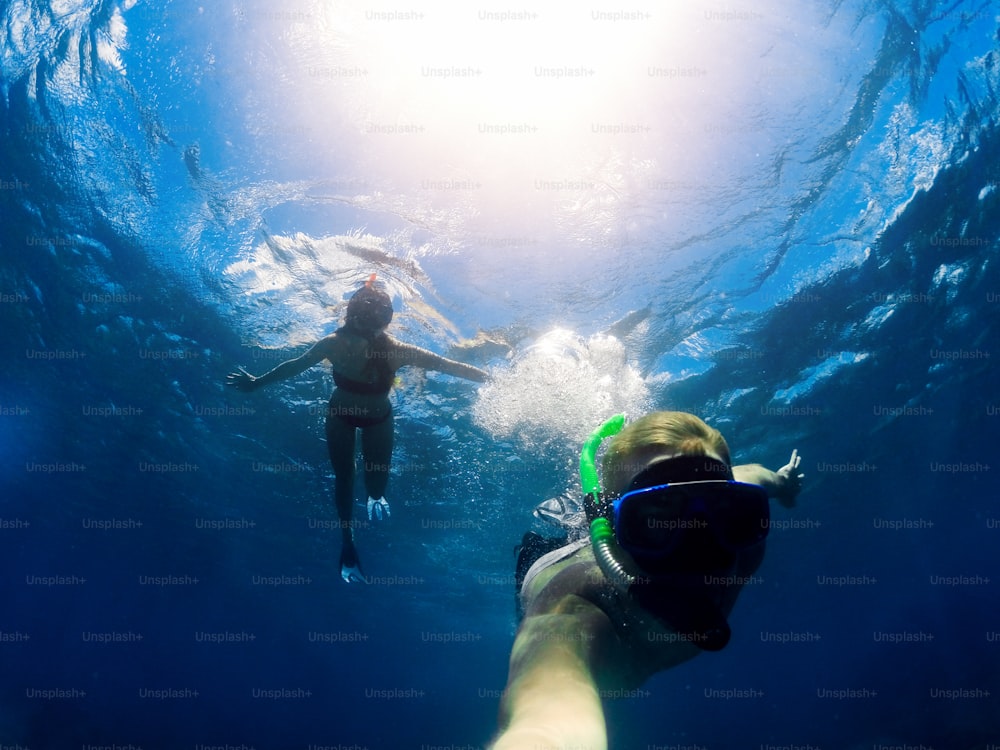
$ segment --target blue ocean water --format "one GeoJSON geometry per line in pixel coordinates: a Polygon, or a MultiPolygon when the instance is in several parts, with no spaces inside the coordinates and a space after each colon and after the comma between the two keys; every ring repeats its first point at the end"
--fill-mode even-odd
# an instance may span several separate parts
{"type": "Polygon", "coordinates": [[[992,2],[858,2],[649,4],[378,4],[300,0],[286,4],[3,0],[0,201],[0,747],[483,748],[492,736],[514,631],[513,552],[539,501],[579,489],[573,473],[581,439],[608,414],[666,408],[694,411],[724,431],[738,461],[780,466],[798,448],[807,480],[797,509],[775,509],[767,560],[735,608],[732,643],[605,702],[613,748],[1000,748],[997,465],[993,462],[1000,410],[996,376],[1000,159],[998,13],[992,2]],[[393,294],[397,337],[492,370],[487,386],[406,371],[394,397],[398,427],[387,524],[362,524],[357,537],[370,586],[342,584],[321,418],[332,380],[322,367],[252,396],[225,390],[224,375],[239,365],[259,374],[338,326],[348,294],[375,271],[393,294]]]}

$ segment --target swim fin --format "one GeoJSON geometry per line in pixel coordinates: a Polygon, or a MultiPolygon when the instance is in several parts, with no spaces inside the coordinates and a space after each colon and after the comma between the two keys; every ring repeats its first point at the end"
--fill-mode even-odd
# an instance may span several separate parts
{"type": "Polygon", "coordinates": [[[353,541],[345,540],[342,547],[340,558],[340,573],[343,580],[347,583],[365,583],[367,582],[360,566],[360,561],[355,547],[353,541]]]}

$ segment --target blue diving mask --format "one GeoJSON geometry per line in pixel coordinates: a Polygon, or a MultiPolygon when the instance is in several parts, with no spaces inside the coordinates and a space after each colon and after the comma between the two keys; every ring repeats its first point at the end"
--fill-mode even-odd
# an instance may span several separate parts
{"type": "Polygon", "coordinates": [[[612,525],[618,543],[642,568],[660,568],[688,542],[692,550],[685,550],[691,564],[708,554],[710,546],[720,551],[737,554],[763,541],[768,533],[770,517],[767,491],[762,487],[724,478],[730,470],[723,462],[706,457],[681,456],[657,462],[634,478],[625,493],[612,501],[610,509],[612,525]],[[700,474],[719,478],[682,481],[663,481],[667,476],[689,478],[700,474]]]}

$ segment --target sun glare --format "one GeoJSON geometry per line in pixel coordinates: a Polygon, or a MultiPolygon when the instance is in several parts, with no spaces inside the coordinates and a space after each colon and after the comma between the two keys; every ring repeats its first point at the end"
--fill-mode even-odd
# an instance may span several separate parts
{"type": "MultiPolygon", "coordinates": [[[[538,182],[579,180],[593,163],[603,160],[607,145],[621,146],[627,136],[638,140],[651,131],[651,100],[671,96],[663,80],[650,82],[659,64],[680,65],[688,53],[677,46],[666,56],[664,50],[682,43],[676,18],[666,7],[598,8],[563,0],[511,10],[504,3],[493,8],[455,2],[443,2],[396,8],[355,7],[327,30],[339,40],[348,39],[342,63],[362,72],[362,79],[354,89],[351,117],[358,131],[397,174],[409,172],[410,181],[471,180],[485,188],[517,173],[522,189],[538,182]]],[[[691,81],[673,81],[675,91],[691,81]]]]}
{"type": "MultiPolygon", "coordinates": [[[[682,4],[639,1],[625,5],[558,0],[523,4],[438,1],[402,5],[314,0],[315,12],[286,36],[290,82],[299,89],[282,91],[290,107],[281,109],[282,118],[298,118],[303,129],[321,128],[306,158],[324,172],[371,185],[365,207],[393,214],[447,236],[475,235],[510,238],[512,226],[551,247],[557,240],[570,254],[587,241],[607,246],[645,236],[702,232],[726,186],[761,173],[758,152],[769,146],[766,126],[744,127],[755,113],[794,111],[819,74],[798,72],[817,54],[790,43],[776,50],[769,29],[786,13],[779,4],[756,3],[752,10],[717,6],[707,0],[682,4]]],[[[804,12],[797,23],[807,26],[814,20],[804,12]]]]}

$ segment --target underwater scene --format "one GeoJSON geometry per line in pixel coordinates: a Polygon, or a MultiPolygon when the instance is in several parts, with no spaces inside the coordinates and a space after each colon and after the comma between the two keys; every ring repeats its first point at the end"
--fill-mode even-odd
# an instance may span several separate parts
{"type": "Polygon", "coordinates": [[[609,747],[624,750],[995,750],[1000,748],[1000,378],[993,357],[1000,355],[1000,8],[990,1],[578,2],[254,0],[0,0],[0,749],[486,750],[498,737],[518,619],[516,560],[525,532],[558,539],[559,512],[582,504],[582,444],[609,417],[671,410],[694,414],[725,436],[734,462],[780,469],[797,450],[802,488],[793,504],[770,503],[765,556],[730,611],[728,645],[599,695],[609,747]],[[387,340],[351,334],[350,303],[368,279],[390,304],[387,340]],[[395,342],[372,371],[330,368],[376,340],[395,342]],[[358,462],[337,508],[331,452],[358,462]],[[358,428],[368,451],[356,456],[340,437],[358,428]]]}

